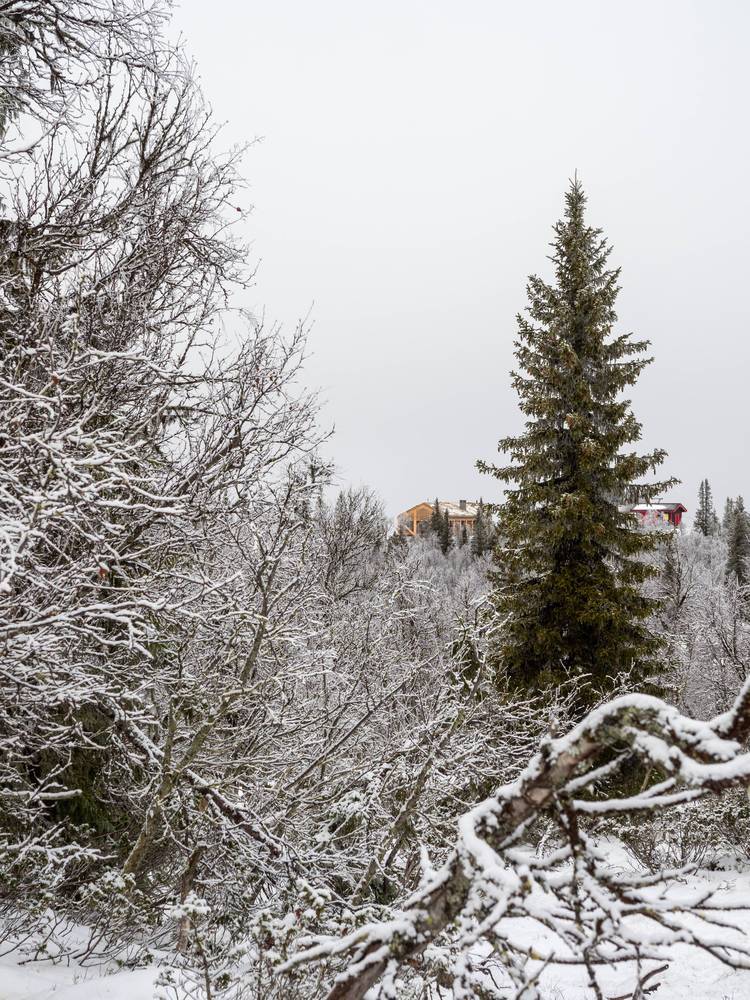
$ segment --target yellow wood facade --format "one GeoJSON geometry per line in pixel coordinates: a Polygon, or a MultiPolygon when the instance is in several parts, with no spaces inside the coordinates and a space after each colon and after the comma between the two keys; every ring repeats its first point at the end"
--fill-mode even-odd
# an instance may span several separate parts
{"type": "MultiPolygon", "coordinates": [[[[450,528],[453,535],[458,538],[465,527],[468,534],[472,535],[475,528],[477,512],[477,504],[464,501],[447,501],[439,500],[438,503],[441,514],[447,510],[450,528]]],[[[420,532],[420,525],[431,519],[435,504],[426,501],[417,504],[398,515],[397,522],[399,534],[406,537],[416,537],[420,532]]]]}

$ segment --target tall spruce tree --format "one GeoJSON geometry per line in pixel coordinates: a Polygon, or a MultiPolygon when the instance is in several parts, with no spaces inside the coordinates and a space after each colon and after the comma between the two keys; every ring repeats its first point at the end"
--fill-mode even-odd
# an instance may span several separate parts
{"type": "Polygon", "coordinates": [[[482,462],[477,466],[509,485],[499,515],[491,604],[496,625],[490,656],[499,674],[514,685],[535,688],[558,683],[566,677],[588,675],[592,683],[581,690],[582,703],[611,687],[614,677],[627,670],[635,683],[651,675],[660,643],[645,623],[657,603],[645,595],[641,584],[657,570],[643,555],[659,545],[660,533],[639,530],[632,515],[618,505],[628,490],[647,500],[673,484],[675,480],[646,484],[642,480],[664,460],[663,450],[640,456],[630,447],[639,440],[641,429],[621,391],[633,384],[651,359],[643,356],[649,343],[613,332],[620,269],[607,269],[610,250],[600,230],[589,227],[584,220],[585,195],[577,178],[567,191],[565,217],[555,225],[552,246],[556,280],[551,285],[532,275],[528,283],[528,318],[519,315],[515,355],[520,369],[511,376],[526,420],[524,433],[500,440],[498,449],[510,455],[511,465],[500,467],[482,462]]]}
{"type": "Polygon", "coordinates": [[[716,534],[719,528],[719,522],[714,508],[712,492],[708,479],[706,477],[700,484],[698,494],[698,504],[694,520],[694,530],[706,536],[716,534]]]}
{"type": "Polygon", "coordinates": [[[734,578],[740,586],[745,586],[750,580],[750,517],[745,509],[743,497],[739,496],[734,502],[727,538],[727,552],[726,573],[728,578],[734,578]]]}

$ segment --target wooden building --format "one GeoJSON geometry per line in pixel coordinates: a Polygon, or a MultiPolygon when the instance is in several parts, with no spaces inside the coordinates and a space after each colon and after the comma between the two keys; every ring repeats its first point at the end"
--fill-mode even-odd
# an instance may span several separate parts
{"type": "MultiPolygon", "coordinates": [[[[455,501],[447,500],[437,500],[441,515],[447,511],[452,535],[459,540],[464,527],[469,537],[474,533],[479,504],[464,500],[455,501]]],[[[416,537],[429,529],[430,522],[434,509],[434,502],[425,501],[419,503],[398,515],[397,520],[397,532],[404,537],[416,537]]]]}
{"type": "Polygon", "coordinates": [[[677,529],[681,524],[683,514],[687,512],[687,508],[680,502],[640,503],[626,508],[640,519],[642,525],[654,527],[668,524],[677,529]]]}

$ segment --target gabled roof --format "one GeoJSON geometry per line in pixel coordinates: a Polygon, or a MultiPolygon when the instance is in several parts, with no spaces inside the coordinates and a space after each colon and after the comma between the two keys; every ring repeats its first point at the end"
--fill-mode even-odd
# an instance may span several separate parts
{"type": "Polygon", "coordinates": [[[632,506],[631,510],[636,511],[679,511],[686,512],[687,508],[680,502],[668,502],[666,503],[640,503],[632,506]]]}
{"type": "MultiPolygon", "coordinates": [[[[460,502],[452,500],[438,499],[438,505],[441,513],[447,511],[450,518],[475,518],[478,513],[479,503],[471,501],[466,501],[465,505],[465,509],[461,508],[460,502]]],[[[421,508],[428,507],[434,510],[434,501],[423,501],[409,508],[399,516],[403,516],[421,508]]]]}

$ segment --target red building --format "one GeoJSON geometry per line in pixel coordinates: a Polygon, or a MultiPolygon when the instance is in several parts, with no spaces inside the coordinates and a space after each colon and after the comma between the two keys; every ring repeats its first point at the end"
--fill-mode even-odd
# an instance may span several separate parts
{"type": "Polygon", "coordinates": [[[631,512],[637,516],[644,525],[651,525],[655,526],[666,522],[674,527],[680,527],[682,516],[688,509],[680,502],[658,503],[640,503],[630,508],[631,512]]]}

